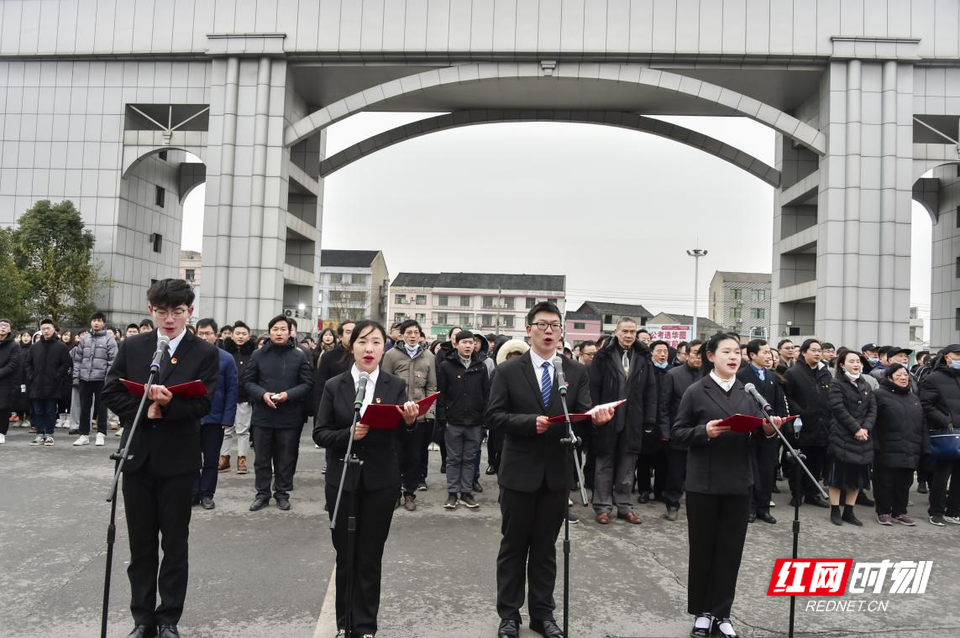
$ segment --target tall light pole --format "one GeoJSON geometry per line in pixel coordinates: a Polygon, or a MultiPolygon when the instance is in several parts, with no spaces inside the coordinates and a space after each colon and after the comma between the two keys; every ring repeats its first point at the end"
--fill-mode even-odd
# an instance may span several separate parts
{"type": "Polygon", "coordinates": [[[695,259],[694,299],[693,322],[693,333],[692,338],[697,340],[698,336],[697,330],[698,328],[697,314],[698,310],[698,273],[699,259],[707,255],[709,251],[697,248],[692,250],[686,250],[687,254],[695,259]]]}

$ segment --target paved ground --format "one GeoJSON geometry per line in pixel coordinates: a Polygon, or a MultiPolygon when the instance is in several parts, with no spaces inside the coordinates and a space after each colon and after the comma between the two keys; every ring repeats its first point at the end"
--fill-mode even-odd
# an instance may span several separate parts
{"type": "MultiPolygon", "coordinates": [[[[330,605],[324,606],[334,559],[322,506],[322,456],[304,436],[292,511],[284,513],[273,507],[255,514],[246,511],[253,494],[253,475],[221,474],[216,511],[195,510],[191,531],[191,578],[186,611],[181,623],[184,636],[333,637],[330,605]]],[[[0,637],[98,637],[109,505],[104,501],[112,470],[108,455],[116,440],[107,447],[71,448],[70,437],[61,434],[54,448],[29,448],[27,430],[13,429],[0,450],[0,637]]],[[[380,636],[388,638],[490,637],[496,630],[494,568],[499,539],[499,514],[493,482],[487,477],[479,511],[444,511],[440,477],[433,473],[416,513],[397,511],[386,552],[380,636]]],[[[670,523],[659,518],[662,505],[637,505],[646,522],[638,527],[615,523],[603,528],[589,520],[572,527],[571,635],[581,637],[686,637],[692,622],[685,613],[687,552],[685,520],[670,523]]],[[[857,508],[865,528],[830,526],[822,509],[804,507],[801,556],[935,561],[926,595],[848,595],[841,600],[888,600],[887,612],[807,612],[799,605],[798,636],[900,636],[955,635],[960,632],[960,581],[954,576],[960,563],[960,528],[937,529],[924,522],[914,528],[883,528],[873,522],[867,508],[857,508]]],[[[786,495],[776,495],[779,525],[751,525],[733,613],[743,637],[754,638],[786,635],[788,599],[765,596],[775,558],[789,556],[792,544],[786,495]]],[[[128,589],[124,568],[128,553],[121,505],[111,601],[110,636],[125,636],[131,625],[127,609],[128,589]]],[[[914,493],[912,513],[924,513],[927,497],[914,493]]],[[[524,628],[524,638],[537,635],[524,628]]]]}

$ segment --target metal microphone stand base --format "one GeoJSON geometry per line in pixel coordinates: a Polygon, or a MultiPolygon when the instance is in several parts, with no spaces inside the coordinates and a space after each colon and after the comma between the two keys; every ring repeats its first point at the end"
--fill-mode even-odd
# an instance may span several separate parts
{"type": "MultiPolygon", "coordinates": [[[[354,591],[354,586],[357,522],[356,515],[359,497],[357,485],[353,485],[350,497],[350,507],[347,517],[347,554],[345,582],[346,586],[345,599],[345,628],[347,636],[353,636],[353,612],[352,608],[354,591]]],[[[330,525],[330,530],[335,533],[340,506],[343,494],[348,478],[352,481],[361,470],[363,463],[353,452],[354,435],[360,416],[360,403],[355,406],[353,421],[349,431],[348,447],[345,454],[340,484],[338,490],[330,525]]]]}

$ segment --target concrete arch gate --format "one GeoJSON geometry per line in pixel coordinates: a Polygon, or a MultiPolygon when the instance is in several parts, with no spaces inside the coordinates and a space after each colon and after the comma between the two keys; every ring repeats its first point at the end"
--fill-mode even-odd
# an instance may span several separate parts
{"type": "MultiPolygon", "coordinates": [[[[325,127],[364,109],[452,113],[420,126],[449,127],[460,121],[520,117],[547,110],[553,120],[599,120],[686,141],[779,185],[775,187],[771,339],[793,329],[851,345],[871,341],[906,343],[909,323],[909,248],[900,238],[908,236],[914,184],[931,164],[956,159],[960,98],[960,32],[935,26],[947,19],[929,3],[888,2],[882,7],[831,0],[815,3],[716,1],[687,5],[674,0],[612,2],[473,0],[455,3],[387,2],[380,0],[251,0],[241,12],[228,2],[182,0],[172,15],[158,6],[147,16],[142,5],[118,12],[110,0],[68,0],[41,12],[35,1],[7,0],[0,31],[0,99],[4,129],[0,163],[0,223],[10,224],[38,198],[73,199],[97,235],[99,254],[113,274],[126,267],[127,247],[147,246],[150,233],[139,216],[166,216],[150,199],[149,178],[137,192],[136,215],[121,222],[119,206],[126,170],[150,148],[187,148],[204,159],[207,180],[203,247],[204,313],[226,322],[242,316],[257,329],[283,309],[315,309],[324,177],[335,164],[368,153],[386,138],[372,138],[339,156],[325,157],[325,127]],[[678,128],[659,131],[644,118],[659,115],[742,116],[757,120],[777,131],[776,161],[772,168],[678,128]]],[[[933,286],[944,302],[933,318],[934,346],[960,339],[953,316],[960,303],[958,280],[934,276],[933,286]]],[[[143,297],[133,281],[123,282],[101,300],[117,323],[140,316],[143,297]]],[[[162,223],[163,251],[176,251],[175,221],[162,223]]],[[[175,260],[160,252],[156,276],[174,276],[175,260]]],[[[924,184],[947,203],[950,185],[945,177],[924,184]]],[[[399,140],[419,133],[410,128],[392,132],[399,140]]]]}

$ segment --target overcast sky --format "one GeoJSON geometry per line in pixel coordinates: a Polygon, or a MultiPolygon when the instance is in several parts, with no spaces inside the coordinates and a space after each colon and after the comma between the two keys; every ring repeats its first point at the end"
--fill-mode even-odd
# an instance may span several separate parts
{"type": "MultiPolygon", "coordinates": [[[[392,280],[400,271],[502,272],[567,275],[567,306],[573,310],[585,299],[640,303],[655,314],[661,311],[690,313],[693,309],[694,263],[684,250],[697,247],[710,251],[699,263],[699,314],[706,315],[707,288],[715,270],[771,272],[773,187],[719,159],[673,141],[638,132],[581,124],[526,123],[482,125],[437,133],[404,142],[358,161],[326,178],[322,235],[323,248],[383,250],[392,280]]],[[[684,118],[664,118],[712,136],[774,164],[774,132],[744,118],[684,118]]],[[[424,114],[360,113],[330,128],[328,155],[381,131],[421,118],[424,114]]],[[[931,222],[928,215],[914,204],[912,288],[911,303],[929,311],[931,222]]],[[[203,189],[199,188],[186,201],[183,248],[200,251],[203,189]]]]}

